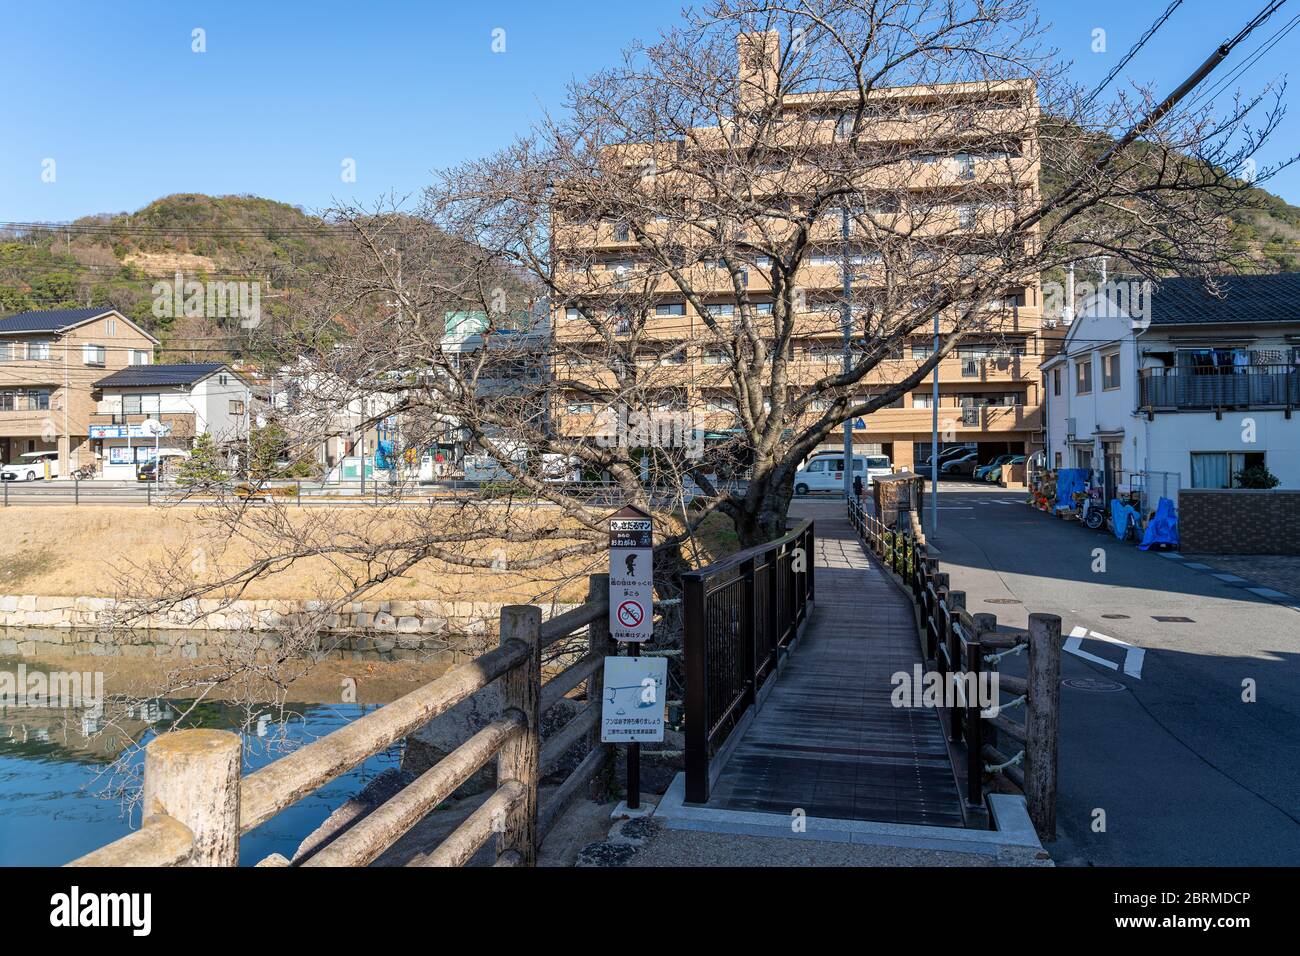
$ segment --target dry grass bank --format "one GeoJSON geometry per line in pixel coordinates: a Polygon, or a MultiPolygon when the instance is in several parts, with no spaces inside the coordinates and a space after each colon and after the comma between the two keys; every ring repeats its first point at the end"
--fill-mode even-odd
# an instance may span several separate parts
{"type": "MultiPolygon", "coordinates": [[[[81,507],[38,507],[0,509],[0,594],[19,594],[120,597],[170,573],[192,568],[211,581],[283,546],[287,527],[301,532],[303,540],[371,542],[408,540],[436,515],[391,513],[382,521],[366,508],[283,509],[272,523],[264,512],[233,534],[195,508],[81,507]]],[[[605,569],[604,552],[584,550],[581,554],[529,571],[469,569],[429,559],[366,594],[366,600],[394,599],[497,602],[578,601],[585,595],[587,574],[605,569]]],[[[365,562],[316,555],[301,559],[252,583],[240,596],[255,599],[310,599],[335,596],[348,580],[367,574],[365,562]]],[[[554,531],[556,512],[516,507],[509,517],[516,527],[552,528],[546,540],[508,544],[488,542],[466,546],[467,553],[510,560],[541,556],[574,540],[554,531]]],[[[699,539],[696,560],[704,564],[736,549],[736,538],[727,521],[714,516],[699,539]]]]}

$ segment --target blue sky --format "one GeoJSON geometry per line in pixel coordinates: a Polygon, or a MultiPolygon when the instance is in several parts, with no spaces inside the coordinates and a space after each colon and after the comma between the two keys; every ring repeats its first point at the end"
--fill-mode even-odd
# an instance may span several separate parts
{"type": "MultiPolygon", "coordinates": [[[[616,62],[621,47],[678,21],[678,0],[479,0],[475,2],[246,2],[101,2],[2,0],[0,42],[6,89],[0,100],[0,221],[60,221],[91,213],[133,210],[173,192],[252,193],[318,210],[338,200],[369,201],[391,192],[415,194],[437,167],[481,155],[507,143],[545,109],[559,108],[567,79],[616,62]],[[191,30],[206,30],[206,53],[191,52],[191,30]],[[356,161],[356,183],[341,181],[343,159],[356,161]],[[505,29],[505,53],[492,53],[492,30],[505,29]],[[55,182],[42,182],[42,162],[55,159],[55,182]]],[[[1166,0],[1044,0],[1039,9],[1053,25],[1050,37],[1082,83],[1100,80],[1166,5],[1166,0]],[[1095,28],[1106,29],[1106,53],[1091,52],[1095,28]]],[[[1264,4],[1187,0],[1121,78],[1153,82],[1166,93],[1264,4]]],[[[1282,74],[1300,52],[1299,29],[1287,35],[1241,79],[1248,89],[1282,74]]],[[[1286,6],[1238,50],[1220,74],[1244,59],[1300,9],[1298,2],[1286,6]]],[[[1266,164],[1300,148],[1300,118],[1291,116],[1260,161],[1266,164]]],[[[1285,172],[1267,187],[1300,205],[1299,169],[1285,172]]]]}

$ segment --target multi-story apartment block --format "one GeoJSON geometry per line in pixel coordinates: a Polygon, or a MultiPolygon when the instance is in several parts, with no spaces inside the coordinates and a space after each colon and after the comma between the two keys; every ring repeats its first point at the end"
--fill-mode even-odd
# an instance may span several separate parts
{"type": "Polygon", "coordinates": [[[1169,278],[1146,297],[1140,313],[1131,306],[1136,296],[1118,297],[1106,289],[1086,301],[1069,327],[1061,352],[1042,364],[1047,400],[1047,466],[1091,469],[1109,494],[1120,490],[1144,493],[1151,508],[1158,496],[1177,501],[1180,489],[1239,487],[1239,474],[1253,466],[1264,465],[1287,489],[1300,487],[1300,363],[1300,273],[1217,277],[1213,294],[1201,279],[1169,278]]]}
{"type": "MultiPolygon", "coordinates": [[[[814,223],[797,280],[800,310],[790,351],[790,386],[811,383],[840,367],[844,353],[842,313],[848,275],[855,310],[888,281],[872,226],[881,226],[897,248],[929,237],[939,244],[961,235],[997,234],[1014,204],[1031,204],[1038,198],[1037,97],[1031,81],[1007,81],[872,90],[863,149],[906,156],[892,167],[876,165],[862,191],[869,209],[832,210],[814,223]],[[905,218],[912,233],[900,239],[905,218]]],[[[685,253],[682,270],[703,301],[694,305],[662,267],[647,283],[640,259],[647,243],[624,223],[560,203],[555,212],[554,244],[562,290],[570,295],[555,311],[555,378],[613,390],[617,376],[590,355],[608,347],[592,330],[591,315],[603,316],[615,340],[636,322],[643,348],[634,361],[654,370],[653,410],[690,414],[697,425],[724,436],[736,417],[725,362],[697,306],[723,321],[739,309],[732,271],[685,253]]],[[[1037,274],[1028,274],[997,300],[969,307],[960,301],[940,317],[940,332],[952,331],[958,314],[967,333],[955,353],[938,364],[940,443],[979,443],[982,453],[1029,452],[1042,439],[1038,333],[1042,324],[1042,294],[1037,274]],[[985,314],[972,322],[972,309],[985,314]]],[[[830,92],[788,94],[776,108],[791,145],[733,175],[772,210],[797,210],[808,201],[808,178],[801,170],[802,157],[846,136],[844,119],[858,94],[830,92]]],[[[858,422],[852,428],[857,451],[888,454],[899,469],[909,467],[930,453],[933,395],[929,377],[924,383],[858,422]]],[[[660,193],[683,166],[680,150],[725,149],[727,130],[708,128],[675,143],[619,147],[625,165],[642,164],[656,171],[660,193]]],[[[741,114],[772,85],[780,43],[775,33],[741,35],[738,84],[741,114]]],[[[932,350],[932,329],[928,322],[891,351],[856,387],[860,396],[876,394],[915,371],[932,350]]],[[[556,431],[577,436],[607,427],[611,411],[577,390],[557,399],[556,431]]],[[[771,259],[754,252],[739,279],[758,317],[772,310],[771,259]]],[[[682,181],[680,216],[662,215],[641,227],[654,242],[657,233],[710,214],[698,187],[682,181]]],[[[775,215],[755,228],[779,237],[790,226],[775,215]]],[[[870,332],[850,344],[850,349],[870,348],[870,332]]],[[[840,448],[841,437],[833,433],[827,443],[840,448]]]]}
{"type": "Polygon", "coordinates": [[[46,451],[59,453],[58,474],[66,476],[75,468],[90,463],[88,441],[90,420],[97,409],[92,387],[109,372],[135,366],[151,365],[158,340],[114,309],[96,308],[27,312],[0,319],[0,459],[9,463],[24,454],[46,451]]]}

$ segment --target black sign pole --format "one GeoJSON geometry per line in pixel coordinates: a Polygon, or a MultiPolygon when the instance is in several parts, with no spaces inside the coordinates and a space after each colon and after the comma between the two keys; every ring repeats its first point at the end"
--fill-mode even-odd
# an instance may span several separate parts
{"type": "MultiPolygon", "coordinates": [[[[629,743],[627,755],[627,792],[626,805],[629,810],[639,809],[640,803],[640,744],[634,741],[629,743]]],[[[632,641],[628,646],[628,657],[640,657],[640,644],[632,641]]]]}

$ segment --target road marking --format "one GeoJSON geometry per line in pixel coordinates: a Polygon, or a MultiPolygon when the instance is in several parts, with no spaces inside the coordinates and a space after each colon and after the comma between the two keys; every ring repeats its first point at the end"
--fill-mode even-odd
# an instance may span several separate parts
{"type": "Polygon", "coordinates": [[[1241,583],[1246,581],[1248,579],[1229,573],[1220,573],[1212,575],[1212,576],[1227,583],[1241,583]]]}
{"type": "Polygon", "coordinates": [[[1116,671],[1120,670],[1120,665],[1082,650],[1081,645],[1085,638],[1099,640],[1125,648],[1125,659],[1122,671],[1127,675],[1140,680],[1145,654],[1145,650],[1120,640],[1077,625],[1072,630],[1063,647],[1065,651],[1116,671]]]}
{"type": "Polygon", "coordinates": [[[1270,599],[1278,599],[1289,600],[1291,595],[1266,587],[1250,587],[1245,590],[1270,599]]]}

